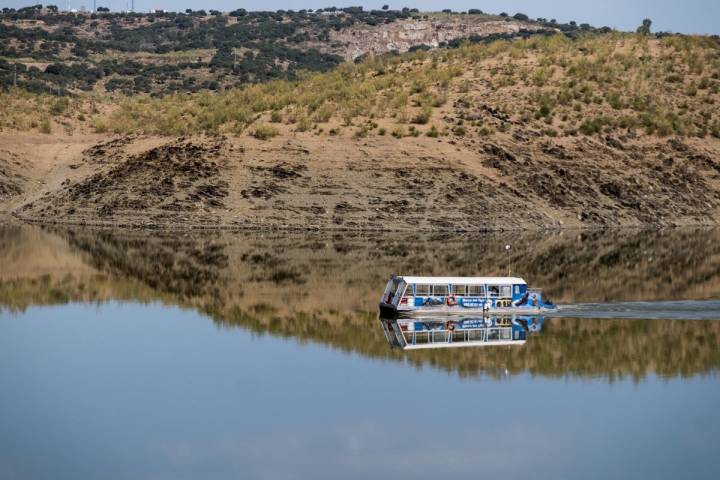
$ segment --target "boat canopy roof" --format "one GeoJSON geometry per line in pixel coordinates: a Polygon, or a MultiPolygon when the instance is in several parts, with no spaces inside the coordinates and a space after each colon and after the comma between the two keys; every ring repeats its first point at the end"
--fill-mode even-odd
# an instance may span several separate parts
{"type": "Polygon", "coordinates": [[[425,277],[403,276],[396,276],[409,284],[442,284],[465,285],[526,285],[526,281],[521,278],[513,277],[425,277]]]}

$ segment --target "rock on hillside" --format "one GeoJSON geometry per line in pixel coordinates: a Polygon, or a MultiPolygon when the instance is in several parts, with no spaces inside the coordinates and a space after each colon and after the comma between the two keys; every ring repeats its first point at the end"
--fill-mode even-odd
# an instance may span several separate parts
{"type": "Polygon", "coordinates": [[[342,54],[346,60],[352,60],[365,55],[371,56],[384,54],[395,51],[401,53],[407,52],[413,47],[423,46],[434,47],[453,40],[474,36],[509,35],[516,34],[523,30],[532,32],[542,30],[542,25],[525,22],[496,20],[495,17],[477,16],[435,16],[424,19],[415,18],[374,26],[361,24],[335,32],[330,33],[331,44],[343,44],[342,54]]]}

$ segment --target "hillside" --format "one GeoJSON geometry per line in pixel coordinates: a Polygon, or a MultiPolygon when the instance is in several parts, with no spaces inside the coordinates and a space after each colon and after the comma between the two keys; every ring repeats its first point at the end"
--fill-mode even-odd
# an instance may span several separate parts
{"type": "Polygon", "coordinates": [[[206,90],[212,91],[280,78],[294,79],[300,71],[327,71],[346,60],[387,53],[403,53],[414,48],[428,48],[448,45],[462,38],[476,40],[514,36],[541,31],[579,31],[578,26],[532,21],[521,15],[519,19],[481,14],[421,14],[415,9],[363,11],[362,7],[330,8],[314,11],[248,12],[242,9],[227,13],[198,11],[145,13],[70,13],[29,7],[18,11],[6,10],[0,13],[0,86],[16,85],[33,92],[71,93],[85,91],[164,94],[175,91],[190,92],[206,90]]]}
{"type": "Polygon", "coordinates": [[[716,225],[720,203],[720,121],[715,104],[720,100],[720,41],[714,37],[662,36],[610,33],[589,33],[569,36],[560,32],[492,42],[462,43],[458,47],[379,56],[356,63],[343,63],[327,72],[300,74],[296,80],[278,80],[215,92],[154,96],[109,97],[95,93],[61,98],[13,90],[1,95],[3,122],[0,178],[6,187],[4,208],[30,221],[168,227],[185,226],[257,228],[376,230],[449,230],[476,231],[496,229],[631,226],[716,225]]]}

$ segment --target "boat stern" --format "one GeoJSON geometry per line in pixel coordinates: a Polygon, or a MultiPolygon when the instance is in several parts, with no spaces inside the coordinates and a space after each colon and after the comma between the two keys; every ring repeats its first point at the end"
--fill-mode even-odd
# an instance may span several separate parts
{"type": "Polygon", "coordinates": [[[402,278],[393,274],[387,284],[379,303],[379,307],[381,315],[386,316],[396,316],[400,310],[400,306],[407,283],[402,278]]]}

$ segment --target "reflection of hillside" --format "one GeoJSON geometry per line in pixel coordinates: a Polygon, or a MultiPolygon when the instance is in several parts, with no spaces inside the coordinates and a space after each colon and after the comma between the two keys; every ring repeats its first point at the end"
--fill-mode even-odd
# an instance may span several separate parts
{"type": "Polygon", "coordinates": [[[265,303],[280,311],[375,311],[379,294],[391,272],[437,275],[505,275],[510,267],[513,273],[524,276],[531,285],[541,287],[558,303],[646,300],[703,299],[720,298],[720,232],[713,230],[675,231],[666,232],[618,231],[575,234],[511,234],[482,236],[422,237],[371,236],[367,237],[227,234],[211,233],[187,235],[97,232],[64,232],[71,244],[88,253],[93,266],[98,270],[135,278],[160,291],[179,295],[185,300],[201,304],[208,300],[246,308],[265,303]],[[505,244],[512,244],[511,255],[505,252],[505,244]]]}
{"type": "Polygon", "coordinates": [[[0,226],[0,309],[22,310],[33,305],[51,305],[72,302],[95,302],[111,300],[123,300],[146,301],[157,299],[159,294],[132,277],[122,276],[110,276],[105,271],[94,269],[85,263],[82,253],[68,245],[67,241],[60,236],[49,234],[38,228],[18,225],[0,226]]]}
{"type": "MultiPolygon", "coordinates": [[[[389,349],[375,318],[378,294],[391,271],[431,274],[505,274],[510,262],[514,273],[521,272],[532,283],[543,287],[557,301],[605,301],[720,297],[720,252],[715,231],[627,232],[568,234],[512,234],[472,237],[364,237],[199,233],[191,234],[63,230],[54,235],[42,233],[49,241],[68,246],[67,255],[74,255],[87,270],[106,279],[105,287],[140,284],[141,301],[154,298],[203,311],[220,324],[240,326],[254,331],[327,344],[340,349],[370,356],[405,361],[419,366],[430,365],[467,375],[477,374],[500,375],[505,371],[557,376],[564,375],[631,376],[639,378],[652,371],[668,376],[714,372],[720,365],[720,322],[628,321],[557,319],[547,320],[545,330],[523,347],[403,353],[389,349]],[[509,242],[512,246],[510,259],[503,248],[509,242]]],[[[27,303],[46,303],[48,289],[40,283],[30,285],[26,279],[24,290],[14,291],[27,303]]],[[[76,282],[55,282],[53,286],[65,299],[86,301],[76,282]]],[[[13,241],[5,239],[3,251],[12,250],[13,241]]],[[[4,294],[2,302],[21,300],[4,294]]]]}

